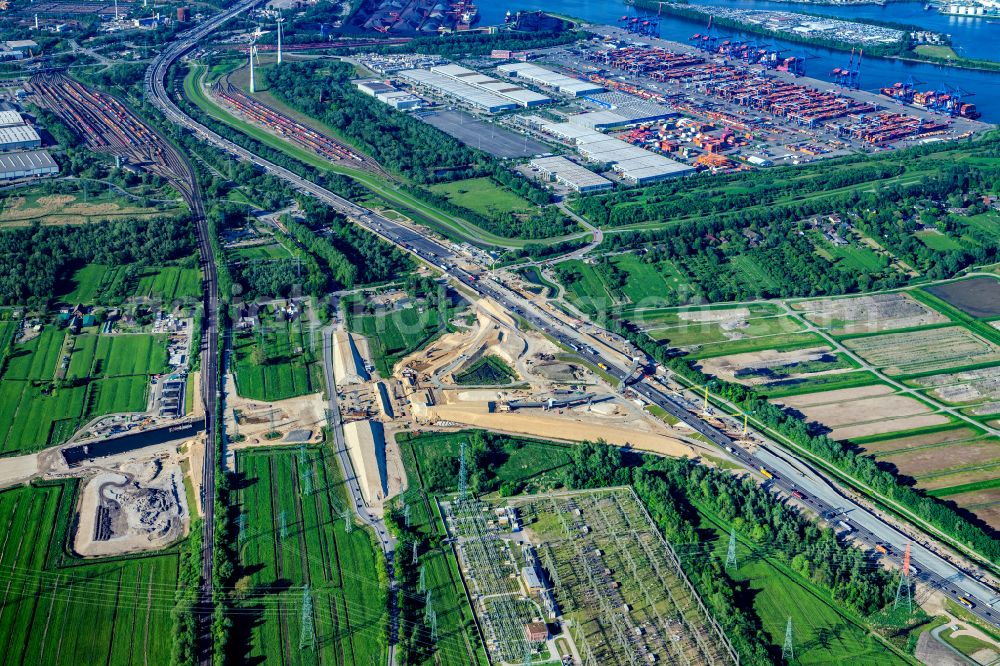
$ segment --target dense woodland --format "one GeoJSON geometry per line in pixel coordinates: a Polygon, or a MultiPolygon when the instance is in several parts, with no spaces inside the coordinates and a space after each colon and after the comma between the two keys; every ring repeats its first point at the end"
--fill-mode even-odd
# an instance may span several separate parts
{"type": "Polygon", "coordinates": [[[27,304],[32,307],[45,307],[62,289],[63,283],[76,268],[88,263],[115,265],[155,265],[190,256],[195,250],[194,230],[190,218],[179,219],[124,219],[92,225],[72,226],[38,226],[9,230],[0,233],[0,304],[27,304]]]}

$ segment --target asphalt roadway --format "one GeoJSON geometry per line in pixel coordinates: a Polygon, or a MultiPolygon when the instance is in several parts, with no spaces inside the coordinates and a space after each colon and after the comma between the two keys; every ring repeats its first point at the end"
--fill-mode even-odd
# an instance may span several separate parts
{"type": "Polygon", "coordinates": [[[324,371],[328,396],[327,414],[334,437],[334,449],[348,492],[352,508],[364,524],[369,527],[376,536],[385,559],[390,584],[389,593],[390,632],[388,650],[388,665],[393,666],[395,662],[396,645],[398,632],[398,610],[395,600],[396,582],[394,572],[394,556],[397,543],[392,534],[388,532],[383,518],[370,512],[364,502],[359,483],[351,462],[344,435],[343,422],[337,401],[337,390],[334,373],[333,334],[336,326],[335,322],[322,330],[324,371]]]}
{"type": "MultiPolygon", "coordinates": [[[[148,92],[168,118],[196,134],[199,138],[288,182],[293,188],[313,196],[345,215],[355,223],[404,249],[423,261],[436,267],[480,297],[490,297],[503,307],[538,327],[545,329],[559,342],[577,347],[582,357],[593,364],[604,363],[613,379],[624,380],[631,370],[594,351],[595,340],[579,329],[571,327],[523,299],[507,287],[488,279],[484,280],[455,266],[455,252],[427,235],[417,232],[355,204],[260,157],[225,139],[182,113],[170,99],[163,86],[163,77],[170,63],[197,46],[199,40],[233,15],[253,5],[258,0],[250,0],[234,7],[211,21],[184,35],[164,52],[170,58],[151,83],[147,79],[148,92]]],[[[803,503],[818,514],[840,520],[850,527],[853,538],[873,546],[877,543],[888,544],[897,555],[905,545],[906,539],[896,528],[849,499],[836,486],[810,466],[756,432],[757,439],[768,443],[752,453],[670,397],[667,391],[644,379],[632,384],[632,389],[645,399],[661,407],[728,453],[747,469],[759,474],[762,466],[773,476],[767,486],[774,491],[789,495],[796,490],[805,496],[803,503]]],[[[997,593],[917,543],[911,545],[911,561],[919,578],[954,600],[963,595],[973,602],[971,612],[990,624],[1000,627],[1000,617],[992,608],[1000,599],[997,593]]]]}

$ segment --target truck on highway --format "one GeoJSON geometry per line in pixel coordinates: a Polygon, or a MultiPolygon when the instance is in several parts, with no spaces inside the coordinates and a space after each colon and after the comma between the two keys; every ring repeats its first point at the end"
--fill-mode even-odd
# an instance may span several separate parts
{"type": "Polygon", "coordinates": [[[837,525],[841,528],[847,532],[851,532],[853,531],[853,527],[845,521],[841,520],[842,521],[838,521],[837,525]]]}
{"type": "Polygon", "coordinates": [[[879,543],[875,544],[874,549],[878,552],[884,555],[888,555],[889,553],[888,549],[882,544],[879,543]]]}
{"type": "Polygon", "coordinates": [[[598,364],[597,364],[600,369],[606,371],[608,370],[608,366],[602,362],[598,362],[598,364]]]}
{"type": "Polygon", "coordinates": [[[975,608],[975,603],[967,596],[961,596],[957,599],[962,605],[970,609],[975,608]]]}
{"type": "Polygon", "coordinates": [[[794,490],[790,493],[798,499],[803,500],[805,499],[805,495],[800,491],[798,490],[794,490]]]}
{"type": "Polygon", "coordinates": [[[765,468],[766,467],[761,466],[759,469],[760,473],[766,478],[768,479],[772,479],[774,478],[774,474],[765,468]]]}

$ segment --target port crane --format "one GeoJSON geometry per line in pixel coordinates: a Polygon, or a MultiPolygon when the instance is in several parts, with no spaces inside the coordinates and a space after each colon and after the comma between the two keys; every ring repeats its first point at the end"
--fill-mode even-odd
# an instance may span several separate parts
{"type": "Polygon", "coordinates": [[[712,34],[712,27],[714,16],[710,15],[705,34],[696,33],[688,40],[694,47],[707,52],[716,52],[718,44],[718,37],[712,34]]]}
{"type": "Polygon", "coordinates": [[[857,58],[855,61],[856,49],[852,48],[851,55],[847,68],[834,68],[831,72],[834,82],[844,87],[851,89],[860,89],[860,68],[863,55],[863,50],[857,51],[857,58]]]}

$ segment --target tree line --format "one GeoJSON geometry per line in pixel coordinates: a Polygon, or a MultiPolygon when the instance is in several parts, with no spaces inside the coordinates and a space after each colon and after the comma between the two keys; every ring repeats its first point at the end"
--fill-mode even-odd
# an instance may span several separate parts
{"type": "Polygon", "coordinates": [[[0,305],[26,304],[34,308],[45,307],[58,294],[66,279],[78,268],[89,263],[105,264],[115,266],[135,264],[146,266],[158,265],[191,255],[196,247],[192,222],[189,217],[147,219],[128,218],[82,226],[42,226],[36,223],[29,227],[0,231],[0,305]]]}

